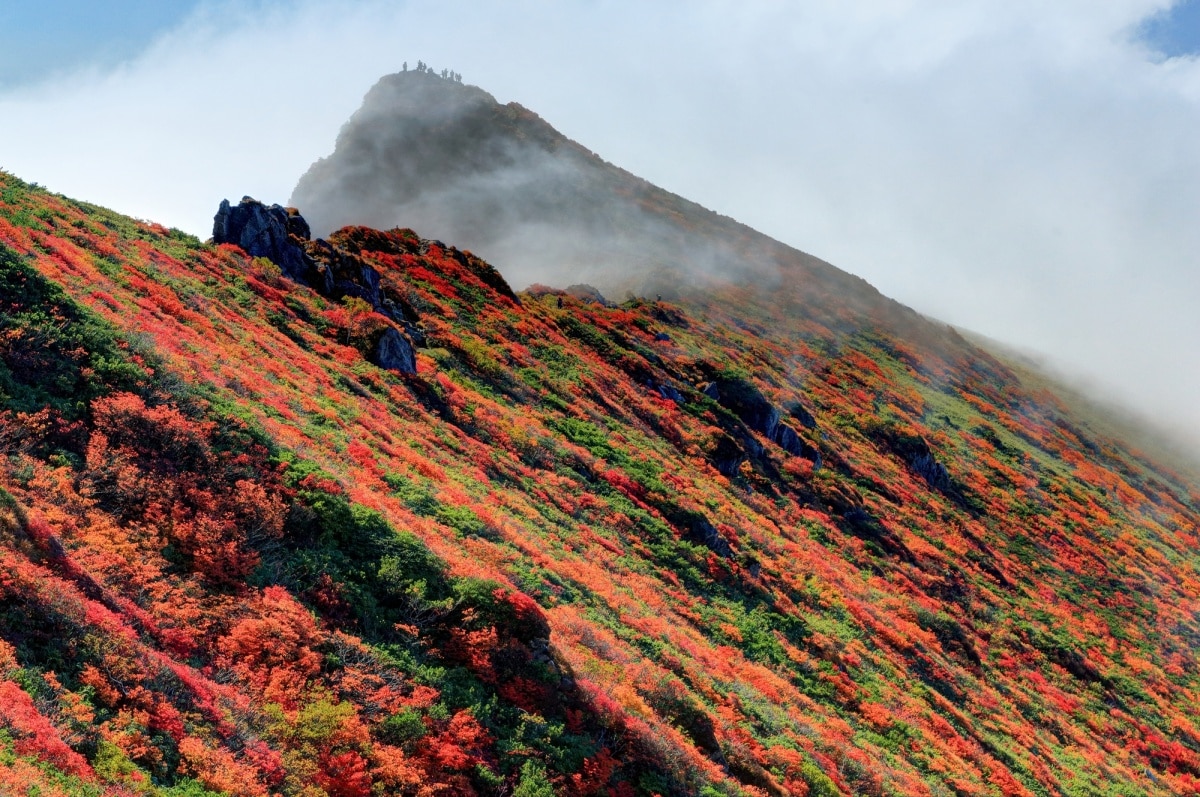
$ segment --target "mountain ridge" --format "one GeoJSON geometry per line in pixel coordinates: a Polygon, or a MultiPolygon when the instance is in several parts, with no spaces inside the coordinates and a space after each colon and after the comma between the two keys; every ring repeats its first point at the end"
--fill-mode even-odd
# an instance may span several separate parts
{"type": "Polygon", "coordinates": [[[858,277],[756,231],[746,225],[661,188],[613,164],[557,131],[541,117],[515,102],[502,105],[479,87],[456,83],[428,72],[404,72],[383,77],[366,95],[363,105],[341,129],[334,153],[315,162],[298,183],[287,203],[300,208],[322,233],[353,223],[388,230],[400,221],[477,252],[509,272],[520,271],[516,284],[571,282],[543,269],[526,280],[518,262],[506,262],[505,226],[533,225],[540,248],[561,237],[574,239],[550,254],[566,261],[555,269],[618,296],[631,287],[645,296],[678,288],[668,279],[652,283],[629,279],[631,269],[649,268],[651,272],[683,262],[686,279],[704,278],[706,262],[718,258],[711,271],[718,276],[769,281],[781,263],[813,273],[846,296],[880,297],[876,290],[858,277]],[[703,251],[695,251],[688,237],[704,238],[703,251]],[[555,227],[564,227],[566,232],[556,237],[555,227]]]}

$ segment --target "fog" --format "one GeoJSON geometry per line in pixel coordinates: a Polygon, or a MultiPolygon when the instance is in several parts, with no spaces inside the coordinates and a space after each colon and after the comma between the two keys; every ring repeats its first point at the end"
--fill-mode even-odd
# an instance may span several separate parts
{"type": "Polygon", "coordinates": [[[437,69],[453,68],[497,97],[530,107],[562,132],[621,167],[866,278],[886,294],[946,321],[1043,353],[1057,366],[1142,411],[1200,447],[1200,262],[1200,67],[1194,57],[1163,58],[1135,35],[1143,21],[1168,5],[1159,0],[1033,2],[876,0],[860,3],[700,2],[443,2],[262,2],[250,5],[205,3],[193,17],[124,63],[6,89],[0,97],[0,167],[64,193],[207,236],[219,199],[247,194],[282,202],[311,163],[331,152],[338,132],[379,77],[422,59],[437,69]]]}
{"type": "Polygon", "coordinates": [[[341,129],[333,154],[316,162],[300,179],[288,202],[302,209],[315,234],[324,236],[350,223],[386,229],[402,226],[469,250],[501,268],[508,281],[519,289],[538,283],[561,287],[580,282],[590,283],[611,296],[677,289],[684,273],[692,286],[708,276],[766,283],[777,279],[771,247],[754,239],[756,258],[743,251],[752,231],[617,169],[564,137],[536,115],[516,105],[501,105],[486,91],[440,77],[423,69],[385,76],[368,93],[361,107],[341,129]]]}

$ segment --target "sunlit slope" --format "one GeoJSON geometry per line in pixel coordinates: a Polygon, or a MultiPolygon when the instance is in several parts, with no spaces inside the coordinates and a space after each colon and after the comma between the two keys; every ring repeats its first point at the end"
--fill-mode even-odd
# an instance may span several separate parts
{"type": "MultiPolygon", "coordinates": [[[[1198,791],[1196,543],[1200,487],[1092,431],[1042,387],[1031,391],[1006,366],[947,331],[889,303],[841,304],[836,292],[787,273],[772,289],[716,284],[668,302],[641,298],[610,307],[547,289],[510,298],[472,257],[405,231],[344,230],[330,238],[340,257],[377,271],[383,291],[410,309],[427,340],[411,376],[370,365],[368,340],[392,322],[360,300],[334,301],[283,277],[272,263],[44,193],[0,176],[0,241],[20,264],[120,331],[135,370],[112,372],[115,353],[76,363],[77,388],[30,385],[24,359],[43,339],[4,328],[5,488],[23,514],[3,541],[6,560],[0,677],[25,714],[2,708],[6,773],[46,763],[71,774],[66,794],[125,777],[110,759],[175,788],[319,794],[419,793],[421,781],[488,795],[547,784],[566,794],[1186,794],[1198,791]],[[111,425],[184,436],[171,410],[214,425],[200,450],[248,454],[226,475],[221,460],[171,458],[172,477],[212,495],[211,509],[185,490],[146,502],[144,438],[111,425]],[[238,515],[242,481],[286,509],[283,525],[238,515]],[[160,667],[211,681],[215,704],[177,696],[160,667]],[[255,632],[273,634],[261,653],[239,658],[255,632]],[[118,670],[121,646],[138,646],[137,668],[118,670]],[[366,684],[391,688],[394,703],[376,703],[366,684]],[[218,780],[218,760],[240,768],[237,781],[218,780]],[[68,617],[69,635],[38,630],[68,617]],[[303,526],[304,507],[328,525],[303,526]],[[87,646],[62,647],[86,630],[87,646]],[[321,514],[336,498],[346,514],[321,514]],[[115,462],[136,468],[124,483],[115,462]]],[[[78,318],[53,316],[45,330],[75,330],[78,318]]]]}

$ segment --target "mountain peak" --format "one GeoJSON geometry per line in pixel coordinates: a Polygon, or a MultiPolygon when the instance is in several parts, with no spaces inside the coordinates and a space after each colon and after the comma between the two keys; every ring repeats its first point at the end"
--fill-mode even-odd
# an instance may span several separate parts
{"type": "Polygon", "coordinates": [[[424,73],[399,73],[379,80],[341,131],[332,154],[314,163],[294,189],[289,203],[303,208],[319,235],[352,223],[387,229],[399,225],[470,248],[503,270],[518,287],[537,282],[562,285],[584,281],[618,297],[630,288],[645,293],[659,292],[663,283],[703,281],[711,277],[741,281],[771,281],[783,261],[822,273],[824,279],[844,283],[846,274],[614,166],[562,134],[536,114],[515,103],[502,105],[485,91],[424,73]]]}

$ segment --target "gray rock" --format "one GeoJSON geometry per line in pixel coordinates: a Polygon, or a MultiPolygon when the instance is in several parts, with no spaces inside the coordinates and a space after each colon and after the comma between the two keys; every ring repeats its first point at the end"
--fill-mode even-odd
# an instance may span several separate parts
{"type": "Polygon", "coordinates": [[[659,395],[668,401],[672,401],[680,405],[688,400],[684,399],[683,394],[668,384],[660,384],[658,387],[659,395]]]}
{"type": "Polygon", "coordinates": [[[792,427],[785,423],[779,423],[776,428],[773,438],[774,442],[778,445],[786,452],[794,456],[806,456],[806,445],[792,427]]]}
{"type": "Polygon", "coordinates": [[[232,206],[227,200],[223,200],[214,219],[213,242],[236,244],[253,257],[264,257],[277,264],[285,275],[293,280],[306,281],[312,264],[302,246],[291,239],[292,231],[303,239],[308,233],[308,225],[295,209],[286,209],[277,204],[269,207],[247,195],[237,206],[232,206]]]}
{"type": "Polygon", "coordinates": [[[311,228],[307,222],[296,208],[284,208],[288,215],[287,230],[289,234],[306,241],[311,240],[311,228]]]}
{"type": "Polygon", "coordinates": [[[753,384],[743,378],[717,379],[701,391],[718,401],[721,405],[732,412],[750,428],[772,439],[781,418],[779,410],[771,404],[753,384]]]}
{"type": "Polygon", "coordinates": [[[411,342],[403,335],[393,327],[389,327],[384,333],[374,348],[369,360],[382,368],[405,374],[416,374],[415,350],[411,342]]]}
{"type": "Polygon", "coordinates": [[[729,541],[713,523],[700,511],[676,507],[668,509],[665,513],[667,520],[680,531],[682,537],[692,542],[705,546],[724,559],[732,559],[735,553],[729,541]]]}
{"type": "Polygon", "coordinates": [[[909,466],[928,483],[933,489],[945,492],[953,489],[953,484],[948,471],[944,465],[936,459],[930,450],[912,452],[908,461],[909,466]]]}
{"type": "Polygon", "coordinates": [[[363,265],[360,271],[360,283],[367,295],[364,297],[375,309],[379,309],[382,305],[383,294],[381,289],[380,274],[372,267],[363,265]]]}
{"type": "Polygon", "coordinates": [[[816,428],[817,424],[815,417],[803,406],[798,403],[795,403],[788,406],[787,410],[789,415],[805,428],[812,429],[816,428]]]}
{"type": "Polygon", "coordinates": [[[746,451],[730,436],[722,432],[718,434],[716,445],[710,459],[714,466],[722,475],[731,478],[737,474],[740,467],[748,458],[746,451]]]}

